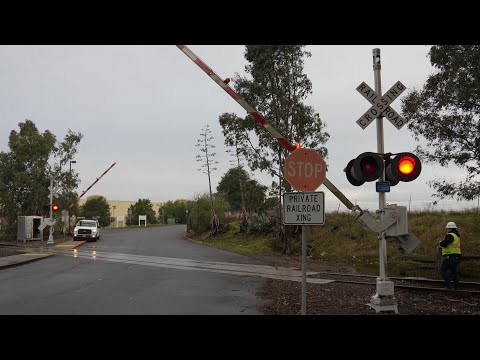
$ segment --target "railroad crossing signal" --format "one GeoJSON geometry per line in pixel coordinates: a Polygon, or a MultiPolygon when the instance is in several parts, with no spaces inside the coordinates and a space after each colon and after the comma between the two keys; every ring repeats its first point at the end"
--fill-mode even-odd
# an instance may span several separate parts
{"type": "Polygon", "coordinates": [[[285,178],[293,187],[295,189],[302,192],[307,191],[313,192],[322,184],[326,177],[326,163],[314,149],[298,148],[288,156],[285,161],[285,178]]]}
{"type": "Polygon", "coordinates": [[[406,88],[399,80],[382,96],[380,96],[363,81],[357,88],[357,91],[369,101],[373,106],[357,120],[357,124],[364,130],[373,120],[381,115],[385,117],[398,129],[404,126],[406,122],[404,118],[403,118],[389,106],[406,88]]]}
{"type": "Polygon", "coordinates": [[[375,181],[380,178],[385,170],[385,180],[390,183],[390,186],[396,186],[400,181],[409,182],[414,180],[420,175],[422,167],[419,158],[414,154],[407,152],[396,154],[392,160],[390,154],[386,154],[382,155],[377,153],[367,152],[361,154],[355,159],[350,160],[345,169],[346,175],[349,182],[355,186],[360,186],[367,182],[375,181]]]}

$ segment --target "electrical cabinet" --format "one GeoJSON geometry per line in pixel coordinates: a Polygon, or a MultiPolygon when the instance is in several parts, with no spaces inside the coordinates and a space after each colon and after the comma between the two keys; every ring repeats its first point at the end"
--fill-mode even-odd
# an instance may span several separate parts
{"type": "Polygon", "coordinates": [[[19,216],[17,223],[17,241],[23,241],[23,242],[35,240],[43,240],[43,230],[40,230],[39,228],[43,221],[43,217],[39,216],[19,216]]]}

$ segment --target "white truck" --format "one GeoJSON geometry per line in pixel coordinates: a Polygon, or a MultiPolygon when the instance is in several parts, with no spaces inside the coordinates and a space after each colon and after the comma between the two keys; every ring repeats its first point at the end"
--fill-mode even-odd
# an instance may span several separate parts
{"type": "Polygon", "coordinates": [[[76,224],[74,229],[73,238],[75,241],[78,240],[97,241],[100,237],[100,227],[97,219],[80,219],[76,224]]]}

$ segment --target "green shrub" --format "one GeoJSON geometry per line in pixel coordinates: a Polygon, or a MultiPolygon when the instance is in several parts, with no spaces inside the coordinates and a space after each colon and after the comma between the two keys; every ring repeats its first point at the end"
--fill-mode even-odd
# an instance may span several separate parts
{"type": "Polygon", "coordinates": [[[218,229],[212,229],[212,215],[211,202],[208,194],[202,194],[195,199],[191,204],[191,217],[192,227],[195,232],[202,233],[211,230],[215,230],[214,233],[219,233],[227,231],[228,227],[226,219],[226,215],[229,205],[221,196],[214,196],[213,201],[214,209],[219,221],[218,229]]]}
{"type": "Polygon", "coordinates": [[[275,219],[271,217],[264,215],[253,214],[247,219],[243,219],[240,225],[240,232],[248,234],[266,234],[272,232],[275,225],[275,219]]]}
{"type": "Polygon", "coordinates": [[[192,204],[191,217],[192,227],[195,231],[200,233],[208,231],[209,227],[209,223],[212,215],[211,212],[210,199],[209,201],[208,197],[203,196],[196,199],[192,204]]]}

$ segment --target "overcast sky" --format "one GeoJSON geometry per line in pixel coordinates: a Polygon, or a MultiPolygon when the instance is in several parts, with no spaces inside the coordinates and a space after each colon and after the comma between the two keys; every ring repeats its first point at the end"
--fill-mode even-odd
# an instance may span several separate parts
{"type": "MultiPolygon", "coordinates": [[[[8,137],[11,130],[18,130],[18,123],[31,119],[40,131],[51,130],[61,141],[69,129],[84,134],[73,167],[80,175],[79,194],[89,187],[113,162],[117,163],[85,196],[100,194],[111,200],[136,200],[143,198],[161,202],[178,199],[193,199],[195,195],[208,191],[208,178],[198,168],[196,143],[204,126],[209,123],[217,152],[218,170],[212,173],[212,185],[215,189],[221,178],[231,166],[218,118],[222,113],[233,112],[244,118],[245,110],[229,96],[174,45],[90,46],[71,45],[41,46],[3,46],[0,51],[0,151],[8,151],[8,137]]],[[[313,84],[313,93],[305,102],[312,105],[326,124],[330,139],[325,145],[329,149],[327,178],[353,202],[364,208],[378,209],[378,195],[375,191],[375,181],[356,188],[348,182],[343,171],[349,160],[366,151],[377,151],[377,138],[375,121],[363,131],[355,122],[371,105],[355,89],[363,80],[374,89],[374,75],[372,67],[372,48],[381,49],[382,66],[381,75],[383,93],[399,80],[407,87],[406,91],[392,103],[392,107],[400,114],[400,101],[411,89],[422,87],[426,79],[434,70],[428,59],[429,46],[371,45],[335,46],[316,45],[305,47],[313,55],[306,60],[305,72],[313,84]]],[[[467,174],[455,167],[442,168],[438,165],[423,164],[423,171],[415,182],[397,184],[387,196],[387,203],[394,203],[420,210],[426,209],[436,199],[430,196],[434,191],[425,183],[434,178],[463,180],[467,174]]],[[[231,77],[236,73],[245,74],[244,46],[240,45],[186,45],[221,77],[231,77]]],[[[399,131],[385,119],[384,124],[385,152],[413,151],[416,144],[406,125],[399,131]]],[[[327,210],[347,209],[322,185],[316,190],[325,192],[327,210]]],[[[476,207],[477,201],[470,203],[443,200],[438,202],[437,209],[476,207]]],[[[273,179],[266,174],[254,173],[253,177],[268,187],[273,179]]]]}

